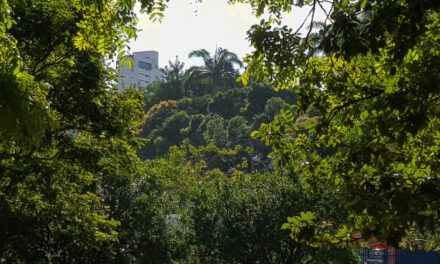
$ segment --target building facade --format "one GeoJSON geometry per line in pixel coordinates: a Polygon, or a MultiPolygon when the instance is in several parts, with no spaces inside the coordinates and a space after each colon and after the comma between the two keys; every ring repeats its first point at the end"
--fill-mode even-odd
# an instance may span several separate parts
{"type": "Polygon", "coordinates": [[[131,55],[128,55],[132,58],[133,64],[131,68],[126,64],[122,67],[120,67],[120,60],[116,61],[116,66],[119,70],[118,87],[121,92],[126,86],[136,87],[135,88],[145,87],[149,84],[155,81],[160,80],[162,75],[159,69],[158,62],[158,51],[142,51],[140,52],[135,52],[131,55]]]}

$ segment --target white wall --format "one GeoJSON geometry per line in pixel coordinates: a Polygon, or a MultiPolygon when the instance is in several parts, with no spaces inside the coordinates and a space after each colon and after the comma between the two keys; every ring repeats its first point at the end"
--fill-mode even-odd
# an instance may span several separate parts
{"type": "MultiPolygon", "coordinates": [[[[130,86],[138,88],[145,87],[152,82],[161,79],[162,75],[159,69],[158,60],[158,52],[154,51],[143,51],[141,52],[134,52],[132,55],[133,62],[133,66],[130,68],[126,65],[120,68],[120,72],[117,74],[120,76],[118,80],[119,90],[122,91],[125,86],[130,86]],[[151,69],[146,69],[139,66],[146,65],[144,63],[151,65],[151,69]]],[[[117,62],[117,67],[119,66],[119,62],[117,62]]]]}

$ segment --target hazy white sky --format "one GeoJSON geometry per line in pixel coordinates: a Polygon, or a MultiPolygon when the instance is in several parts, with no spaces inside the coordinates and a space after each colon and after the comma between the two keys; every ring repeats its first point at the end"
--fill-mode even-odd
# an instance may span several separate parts
{"type": "MultiPolygon", "coordinates": [[[[249,6],[243,4],[229,5],[226,0],[204,0],[200,3],[195,4],[193,0],[171,0],[165,12],[165,15],[161,23],[149,21],[146,15],[139,14],[139,23],[138,27],[141,31],[138,34],[138,39],[131,43],[131,51],[154,50],[159,51],[159,67],[163,67],[167,65],[169,60],[174,61],[176,54],[181,61],[185,62],[185,66],[189,67],[195,64],[200,64],[200,60],[192,59],[188,62],[188,54],[193,50],[204,48],[213,53],[216,47],[221,47],[235,53],[241,58],[251,51],[250,45],[246,38],[246,31],[254,24],[258,23],[259,19],[252,15],[249,6]]],[[[286,15],[283,21],[287,25],[292,26],[299,25],[306,16],[308,11],[296,9],[292,14],[286,15]]]]}

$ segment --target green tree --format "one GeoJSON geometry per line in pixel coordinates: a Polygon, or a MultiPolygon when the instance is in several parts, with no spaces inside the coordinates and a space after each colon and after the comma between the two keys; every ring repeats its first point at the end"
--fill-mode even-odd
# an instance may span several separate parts
{"type": "Polygon", "coordinates": [[[203,132],[203,136],[205,140],[208,144],[212,144],[216,145],[220,147],[225,147],[227,142],[227,131],[225,128],[225,121],[221,116],[215,115],[209,115],[209,117],[208,115],[202,124],[201,123],[202,128],[204,128],[203,132]]]}
{"type": "Polygon", "coordinates": [[[326,200],[318,196],[312,198],[305,195],[292,180],[285,176],[265,174],[241,175],[237,173],[234,177],[228,178],[224,176],[216,178],[201,186],[193,195],[191,217],[194,221],[195,241],[195,251],[201,262],[218,263],[357,263],[355,254],[343,247],[331,250],[317,249],[298,242],[291,239],[288,232],[279,228],[292,213],[298,213],[307,208],[315,208],[331,220],[338,221],[344,217],[344,213],[336,209],[331,201],[326,200]]]}
{"type": "Polygon", "coordinates": [[[188,57],[190,58],[197,57],[202,58],[204,65],[200,66],[194,66],[187,70],[187,75],[189,73],[190,79],[194,79],[209,78],[212,82],[214,89],[233,83],[238,76],[238,71],[233,67],[236,65],[242,68],[242,63],[236,54],[231,52],[226,49],[221,48],[217,48],[213,56],[205,49],[195,50],[190,53],[188,57]]]}
{"type": "Polygon", "coordinates": [[[212,101],[212,97],[211,94],[207,94],[203,96],[194,96],[186,97],[179,101],[179,108],[180,110],[184,110],[190,114],[200,114],[204,115],[208,114],[208,106],[211,101],[212,101]]]}
{"type": "Polygon", "coordinates": [[[169,67],[167,66],[164,67],[161,71],[165,76],[166,81],[169,83],[169,82],[173,82],[179,80],[184,76],[184,72],[183,69],[185,64],[184,63],[179,61],[178,56],[176,56],[174,63],[171,61],[169,61],[169,67]]]}
{"type": "Polygon", "coordinates": [[[232,118],[228,121],[227,129],[228,143],[229,147],[233,147],[236,145],[247,146],[251,145],[249,141],[253,141],[250,137],[251,129],[244,117],[240,116],[236,116],[232,118]]]}
{"type": "Polygon", "coordinates": [[[110,204],[112,208],[111,215],[120,221],[120,225],[118,229],[118,241],[114,258],[111,263],[125,263],[129,264],[134,263],[174,263],[174,261],[186,258],[189,250],[187,242],[187,238],[190,234],[189,229],[178,229],[169,223],[169,215],[178,213],[175,207],[179,200],[179,195],[169,187],[169,180],[165,178],[164,173],[167,173],[174,164],[160,159],[153,161],[148,161],[138,173],[126,178],[121,178],[113,179],[111,186],[113,187],[108,194],[112,198],[110,204]]]}
{"type": "MultiPolygon", "coordinates": [[[[153,140],[158,137],[165,138],[167,140],[160,144],[161,148],[156,150],[155,156],[159,156],[164,154],[168,152],[169,147],[175,145],[179,145],[187,135],[184,130],[184,129],[188,127],[190,120],[190,116],[184,111],[178,111],[180,112],[175,112],[171,115],[166,118],[161,126],[155,129],[151,132],[150,136],[153,140]]],[[[157,141],[155,144],[157,148],[160,145],[156,145],[157,141]]]]}
{"type": "MultiPolygon", "coordinates": [[[[243,0],[253,6],[257,15],[262,15],[266,9],[272,18],[252,27],[248,36],[256,50],[249,58],[248,72],[243,75],[244,82],[256,73],[259,78],[267,79],[278,89],[291,87],[298,84],[298,106],[295,111],[284,111],[273,122],[254,134],[273,147],[276,160],[280,170],[293,171],[309,192],[326,192],[338,198],[352,214],[338,233],[325,237],[316,237],[320,241],[346,241],[351,234],[358,231],[366,239],[374,236],[392,246],[410,246],[418,236],[425,237],[429,242],[424,245],[430,250],[440,244],[439,230],[440,194],[438,157],[439,151],[438,131],[439,123],[439,55],[440,2],[407,0],[399,1],[329,1],[296,1],[262,1],[258,2],[243,0]],[[310,15],[305,23],[310,27],[305,31],[276,26],[278,19],[272,19],[285,11],[289,11],[295,6],[308,6],[310,15]],[[297,118],[312,107],[321,114],[318,118],[310,119],[306,122],[296,122],[297,118]],[[326,13],[325,26],[315,27],[315,13],[320,10],[326,13]],[[320,56],[315,56],[317,51],[323,52],[320,56]]],[[[307,217],[294,218],[297,226],[292,228],[293,234],[297,234],[307,217]]],[[[313,226],[326,233],[321,222],[313,226]]]]}
{"type": "MultiPolygon", "coordinates": [[[[69,61],[72,55],[72,47],[79,50],[92,50],[102,55],[113,57],[117,51],[121,57],[128,41],[136,36],[136,17],[132,10],[137,0],[97,1],[76,1],[72,3],[64,1],[34,1],[30,2],[10,0],[2,0],[0,11],[0,30],[1,46],[0,57],[2,89],[1,94],[1,118],[2,124],[1,133],[18,141],[28,144],[36,144],[43,137],[46,130],[50,130],[54,125],[53,114],[46,99],[46,95],[51,85],[42,79],[34,79],[33,75],[59,63],[69,61]],[[40,38],[41,42],[36,44],[29,41],[35,37],[40,38]],[[18,40],[17,36],[23,33],[30,38],[18,40]],[[48,12],[52,12],[53,18],[47,19],[48,12]],[[33,12],[29,7],[33,5],[38,12],[33,12]],[[35,50],[35,55],[29,49],[35,50]]],[[[166,5],[164,0],[140,0],[142,12],[150,13],[152,19],[159,19],[166,5]]]]}
{"type": "Polygon", "coordinates": [[[240,87],[238,88],[233,88],[226,91],[219,92],[212,96],[212,99],[208,106],[208,111],[211,113],[217,114],[225,118],[225,119],[229,119],[237,115],[240,115],[243,110],[245,109],[247,102],[249,92],[245,89],[240,87]]]}
{"type": "Polygon", "coordinates": [[[126,214],[131,216],[132,210],[139,213],[142,219],[148,219],[156,203],[163,214],[173,214],[178,216],[173,224],[163,225],[158,220],[157,227],[150,227],[142,231],[135,225],[127,229],[133,237],[140,238],[135,244],[143,245],[143,234],[152,230],[169,230],[165,234],[155,233],[159,239],[153,242],[168,246],[165,251],[163,246],[158,247],[161,251],[159,256],[143,256],[153,263],[153,259],[167,264],[170,258],[175,262],[188,263],[356,263],[356,255],[343,245],[335,249],[318,249],[298,242],[289,238],[289,231],[279,229],[290,214],[297,213],[307,209],[316,209],[320,215],[337,222],[345,219],[346,212],[337,207],[337,203],[320,195],[306,195],[293,179],[285,175],[255,174],[246,175],[239,169],[246,169],[246,166],[233,165],[238,169],[228,178],[219,169],[206,168],[209,162],[210,156],[220,156],[224,159],[233,159],[238,150],[220,149],[214,145],[195,147],[184,141],[183,145],[171,147],[167,156],[145,162],[147,166],[146,177],[136,184],[136,190],[146,188],[144,192],[139,192],[139,195],[157,193],[146,200],[142,200],[145,204],[137,203],[140,207],[130,207],[126,214]]]}
{"type": "MultiPolygon", "coordinates": [[[[13,263],[110,263],[116,252],[120,222],[112,212],[115,208],[110,194],[116,179],[130,181],[130,176],[139,172],[141,164],[134,151],[143,141],[135,136],[144,117],[142,96],[137,92],[129,89],[122,94],[109,84],[115,77],[104,62],[103,55],[112,56],[135,32],[133,27],[136,20],[131,10],[136,1],[75,1],[38,1],[2,0],[0,7],[0,76],[1,87],[0,118],[2,125],[0,129],[0,219],[0,248],[2,261],[13,263]]],[[[143,9],[149,11],[162,1],[144,1],[143,9]]]]}
{"type": "MultiPolygon", "coordinates": [[[[286,103],[291,104],[296,104],[297,98],[295,91],[292,89],[285,90],[275,91],[272,86],[267,83],[268,82],[251,80],[248,84],[249,93],[247,99],[248,103],[243,114],[248,120],[252,120],[256,116],[262,114],[265,110],[266,105],[268,100],[274,97],[281,97],[286,103]]],[[[257,123],[255,129],[258,129],[261,122],[257,123]]],[[[270,118],[274,118],[271,115],[270,118]]]]}
{"type": "Polygon", "coordinates": [[[164,81],[157,81],[152,83],[146,87],[140,89],[143,93],[147,106],[153,106],[161,101],[172,100],[178,100],[182,98],[185,94],[185,83],[187,78],[184,74],[183,68],[185,63],[179,61],[177,56],[174,63],[169,60],[169,67],[162,68],[161,71],[164,77],[164,81]]]}
{"type": "Polygon", "coordinates": [[[268,100],[267,100],[266,104],[262,113],[255,116],[254,119],[254,123],[253,127],[256,129],[260,128],[261,124],[266,123],[266,124],[271,122],[275,116],[279,114],[281,110],[286,110],[290,108],[290,105],[285,102],[282,98],[278,97],[273,97],[268,100]]]}

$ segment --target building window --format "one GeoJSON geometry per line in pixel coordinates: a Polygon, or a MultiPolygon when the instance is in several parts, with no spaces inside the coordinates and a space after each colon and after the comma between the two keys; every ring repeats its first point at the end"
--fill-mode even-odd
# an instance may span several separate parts
{"type": "Polygon", "coordinates": [[[139,68],[149,71],[152,70],[152,64],[146,62],[140,61],[139,60],[139,65],[138,63],[139,68]]]}

